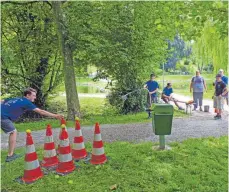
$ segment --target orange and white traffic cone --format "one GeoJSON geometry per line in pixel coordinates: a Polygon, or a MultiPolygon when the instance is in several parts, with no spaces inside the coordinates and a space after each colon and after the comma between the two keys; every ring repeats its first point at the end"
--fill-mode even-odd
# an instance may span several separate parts
{"type": "Polygon", "coordinates": [[[75,134],[73,140],[72,155],[74,160],[79,160],[84,158],[87,157],[87,152],[85,148],[84,142],[81,129],[80,126],[79,120],[77,119],[75,123],[75,134]]]}
{"type": "Polygon", "coordinates": [[[58,166],[56,170],[57,173],[63,175],[67,174],[75,170],[75,166],[73,162],[71,151],[71,149],[69,141],[68,134],[66,130],[65,125],[62,125],[62,131],[60,137],[60,144],[58,149],[59,153],[59,161],[58,166]]]}
{"type": "Polygon", "coordinates": [[[39,179],[43,177],[43,174],[41,170],[40,166],[35,149],[30,129],[25,132],[27,133],[26,140],[26,147],[25,162],[25,166],[24,175],[21,179],[22,181],[26,183],[30,183],[34,182],[39,179]]]}
{"type": "MultiPolygon", "coordinates": [[[[64,125],[66,126],[66,120],[63,118],[62,117],[60,124],[61,122],[61,126],[64,125]]],[[[60,140],[57,141],[58,145],[57,152],[59,155],[59,151],[58,151],[60,140]]],[[[59,139],[62,131],[62,128],[61,128],[59,133],[59,137],[58,137],[59,139]]],[[[65,128],[66,128],[66,127],[65,126],[65,128]]]]}
{"type": "Polygon", "coordinates": [[[97,123],[95,124],[94,139],[92,152],[92,156],[90,161],[92,165],[93,164],[102,164],[106,162],[107,160],[107,158],[105,154],[102,140],[100,131],[99,124],[97,123]]]}
{"type": "Polygon", "coordinates": [[[47,125],[46,132],[45,142],[44,147],[44,157],[42,163],[41,161],[41,166],[47,168],[53,168],[57,166],[58,164],[58,160],[56,152],[55,145],[53,138],[51,126],[49,125],[47,125]]]}

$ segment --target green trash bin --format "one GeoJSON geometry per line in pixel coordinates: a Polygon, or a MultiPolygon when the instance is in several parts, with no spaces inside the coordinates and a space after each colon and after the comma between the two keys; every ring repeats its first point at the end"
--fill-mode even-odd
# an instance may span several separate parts
{"type": "Polygon", "coordinates": [[[155,134],[156,135],[170,135],[171,133],[172,124],[173,116],[174,109],[172,105],[168,104],[153,104],[152,107],[152,123],[153,131],[155,134]]]}
{"type": "Polygon", "coordinates": [[[169,135],[171,134],[172,124],[174,109],[172,105],[168,104],[153,104],[152,107],[152,121],[153,133],[154,131],[155,135],[159,135],[159,142],[160,144],[159,149],[165,150],[165,135],[169,135]]]}

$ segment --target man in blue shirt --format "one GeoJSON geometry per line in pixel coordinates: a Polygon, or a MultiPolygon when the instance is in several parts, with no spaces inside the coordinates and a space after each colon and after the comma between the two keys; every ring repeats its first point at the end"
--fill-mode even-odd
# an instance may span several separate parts
{"type": "Polygon", "coordinates": [[[169,101],[173,101],[178,108],[179,110],[183,110],[183,108],[179,106],[177,102],[175,102],[177,101],[173,99],[171,95],[173,92],[172,85],[171,83],[167,83],[167,85],[163,90],[161,99],[166,103],[169,103],[169,101]]]}
{"type": "Polygon", "coordinates": [[[17,134],[16,129],[13,123],[13,121],[17,120],[24,112],[30,110],[30,111],[34,111],[42,115],[51,117],[56,118],[62,120],[63,116],[59,114],[54,114],[44,110],[37,108],[32,102],[36,99],[36,95],[37,91],[35,89],[29,88],[24,91],[24,97],[12,98],[6,99],[1,102],[1,129],[7,134],[9,134],[9,142],[8,155],[5,162],[9,162],[14,160],[20,156],[14,153],[14,151],[16,144],[16,140],[17,134]]]}
{"type": "MultiPolygon", "coordinates": [[[[157,97],[157,93],[159,86],[158,82],[155,81],[155,75],[153,74],[150,75],[150,80],[145,83],[144,88],[148,90],[149,94],[147,95],[147,99],[148,107],[150,107],[152,103],[156,103],[158,102],[157,97]]],[[[149,113],[149,119],[151,116],[150,111],[149,113]]]]}

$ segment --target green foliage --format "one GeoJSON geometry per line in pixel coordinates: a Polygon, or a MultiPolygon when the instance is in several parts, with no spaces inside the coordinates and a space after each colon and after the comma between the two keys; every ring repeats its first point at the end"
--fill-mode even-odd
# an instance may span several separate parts
{"type": "Polygon", "coordinates": [[[205,24],[202,35],[198,38],[196,43],[194,47],[195,52],[195,56],[198,58],[198,62],[203,62],[206,64],[213,63],[214,71],[216,74],[220,68],[222,68],[226,71],[227,71],[228,61],[228,37],[223,38],[221,32],[216,30],[218,29],[215,23],[210,21],[206,23],[205,24]]]}
{"type": "MultiPolygon", "coordinates": [[[[131,192],[136,191],[156,192],[185,191],[189,192],[194,191],[202,192],[211,191],[226,192],[228,188],[228,137],[224,136],[219,138],[212,137],[199,139],[190,139],[186,140],[181,143],[175,142],[171,144],[173,150],[165,151],[153,151],[151,142],[136,144],[126,142],[104,143],[106,155],[110,157],[107,163],[95,166],[81,162],[76,164],[81,168],[72,173],[63,177],[55,178],[55,174],[51,172],[31,185],[24,185],[16,183],[13,179],[23,175],[24,158],[20,158],[13,162],[8,164],[4,163],[1,170],[2,174],[1,180],[2,184],[2,190],[20,192],[18,191],[28,192],[32,191],[37,192],[42,191],[47,192],[54,191],[59,192],[64,191],[68,192],[75,191],[93,192],[96,191],[110,191],[110,187],[116,184],[118,188],[114,191],[124,191],[131,192]],[[73,185],[68,184],[69,179],[73,181],[73,185]]],[[[37,152],[40,161],[44,151],[38,147],[37,152]]],[[[2,163],[7,153],[6,151],[2,151],[2,163]]],[[[91,144],[87,143],[86,147],[88,151],[91,151],[91,144]]],[[[16,152],[24,153],[25,149],[18,149],[16,152]]],[[[157,145],[153,142],[153,146],[157,145]]]]}
{"type": "Polygon", "coordinates": [[[46,99],[48,95],[62,80],[61,64],[57,44],[56,45],[57,37],[53,25],[52,18],[53,20],[52,14],[50,11],[50,6],[44,2],[18,4],[13,2],[4,2],[2,5],[2,31],[1,35],[2,41],[1,57],[2,65],[2,94],[8,93],[14,96],[21,95],[21,92],[27,87],[34,87],[38,92],[36,103],[39,107],[44,107],[46,103],[46,99]]]}
{"type": "MultiPolygon", "coordinates": [[[[87,66],[95,66],[98,71],[98,78],[108,78],[113,82],[108,85],[112,88],[110,103],[123,113],[133,112],[144,110],[145,94],[132,94],[124,104],[120,96],[141,87],[152,72],[160,75],[162,71],[158,68],[168,58],[167,42],[177,34],[187,42],[193,40],[195,41],[195,54],[194,59],[198,68],[204,69],[205,65],[213,63],[215,71],[223,67],[226,71],[227,57],[227,31],[228,21],[227,12],[228,2],[224,1],[217,2],[197,1],[186,1],[182,2],[172,1],[141,1],[137,2],[129,1],[108,2],[88,1],[68,1],[61,4],[65,17],[65,23],[68,34],[65,40],[72,52],[73,62],[78,74],[87,74],[87,66]]],[[[21,2],[4,2],[2,11],[2,56],[3,69],[2,82],[3,92],[18,94],[22,87],[34,85],[29,79],[35,78],[42,93],[38,97],[45,97],[55,89],[62,79],[60,52],[57,42],[57,33],[53,25],[53,12],[50,2],[40,2],[24,3],[22,7],[21,2]],[[42,58],[48,58],[48,62],[40,66],[42,58]]],[[[191,64],[179,66],[181,70],[192,72],[195,68],[191,64]]]]}

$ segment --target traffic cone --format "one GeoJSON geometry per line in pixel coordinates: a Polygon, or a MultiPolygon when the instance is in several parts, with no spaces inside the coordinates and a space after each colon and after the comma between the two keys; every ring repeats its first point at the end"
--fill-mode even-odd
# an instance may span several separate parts
{"type": "Polygon", "coordinates": [[[66,130],[65,125],[62,125],[62,130],[59,140],[60,138],[60,144],[58,149],[59,153],[59,161],[58,166],[56,170],[56,172],[63,175],[63,174],[67,174],[73,171],[74,171],[75,167],[73,161],[71,152],[71,148],[69,142],[68,134],[66,130]]]}
{"type": "Polygon", "coordinates": [[[25,165],[24,176],[20,179],[26,183],[31,183],[43,177],[43,174],[41,170],[40,166],[35,149],[30,129],[25,132],[27,133],[26,140],[26,148],[25,161],[25,165]]]}
{"type": "Polygon", "coordinates": [[[100,130],[99,125],[97,122],[95,125],[94,138],[93,147],[92,151],[91,164],[102,164],[106,162],[107,160],[107,158],[105,154],[102,140],[100,130]]]}
{"type": "MultiPolygon", "coordinates": [[[[61,126],[64,125],[66,126],[66,120],[63,118],[62,117],[60,124],[61,122],[61,126]]],[[[60,140],[57,141],[58,145],[57,152],[59,155],[59,151],[58,151],[60,140]]],[[[59,139],[62,131],[62,128],[61,128],[59,133],[59,137],[58,137],[59,139]]]]}
{"type": "Polygon", "coordinates": [[[46,132],[45,142],[44,147],[44,155],[42,163],[41,161],[41,166],[47,168],[54,167],[58,165],[58,159],[56,153],[55,144],[53,139],[52,130],[50,125],[47,125],[46,132]]]}
{"type": "Polygon", "coordinates": [[[82,159],[86,157],[87,157],[87,152],[85,148],[84,142],[81,129],[80,130],[80,125],[79,120],[76,120],[75,125],[75,134],[73,140],[72,155],[74,160],[77,160],[82,159]]]}

